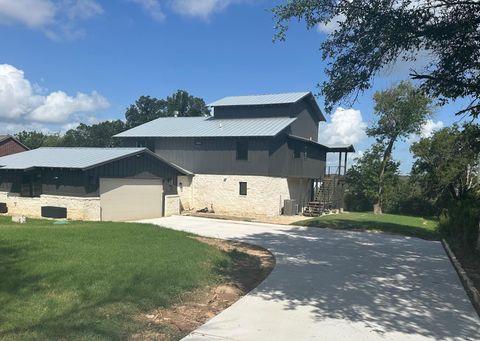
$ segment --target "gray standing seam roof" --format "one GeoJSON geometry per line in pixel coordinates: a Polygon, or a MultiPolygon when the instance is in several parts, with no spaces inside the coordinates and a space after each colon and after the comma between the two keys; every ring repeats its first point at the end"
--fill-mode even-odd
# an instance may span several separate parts
{"type": "Polygon", "coordinates": [[[295,103],[310,94],[310,92],[293,92],[291,93],[270,94],[264,95],[236,96],[229,96],[211,103],[207,105],[213,107],[224,106],[259,105],[282,104],[295,103]]]}
{"type": "Polygon", "coordinates": [[[286,128],[296,120],[296,118],[282,117],[227,119],[216,119],[212,117],[168,117],[166,118],[160,118],[118,134],[113,137],[250,137],[261,136],[268,137],[275,136],[286,128]]]}
{"type": "Polygon", "coordinates": [[[26,170],[34,168],[65,168],[85,170],[137,154],[146,153],[168,164],[174,168],[185,174],[190,174],[192,173],[172,163],[167,161],[145,148],[75,148],[53,147],[44,147],[6,156],[0,158],[0,170],[26,170]]]}

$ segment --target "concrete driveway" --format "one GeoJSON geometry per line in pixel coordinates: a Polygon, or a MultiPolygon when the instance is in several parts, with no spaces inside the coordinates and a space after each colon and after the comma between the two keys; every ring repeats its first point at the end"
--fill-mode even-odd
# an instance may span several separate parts
{"type": "Polygon", "coordinates": [[[158,225],[210,237],[239,240],[264,247],[275,255],[277,264],[270,276],[257,288],[189,335],[185,340],[407,340],[480,340],[480,321],[440,243],[406,237],[378,234],[226,221],[202,218],[176,216],[146,221],[158,225]]]}

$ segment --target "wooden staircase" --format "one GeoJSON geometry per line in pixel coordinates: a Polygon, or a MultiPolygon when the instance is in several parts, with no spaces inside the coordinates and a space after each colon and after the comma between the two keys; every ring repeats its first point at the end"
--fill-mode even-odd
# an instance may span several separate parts
{"type": "Polygon", "coordinates": [[[333,209],[337,207],[336,199],[337,195],[336,190],[337,180],[335,176],[326,176],[322,181],[320,186],[315,189],[314,200],[309,202],[308,206],[304,209],[304,215],[307,216],[316,217],[328,212],[333,209]]]}

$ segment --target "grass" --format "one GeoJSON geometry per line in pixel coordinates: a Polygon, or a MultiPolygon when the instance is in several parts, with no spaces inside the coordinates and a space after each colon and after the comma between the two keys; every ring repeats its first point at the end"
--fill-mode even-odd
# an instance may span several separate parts
{"type": "Polygon", "coordinates": [[[36,339],[92,340],[124,339],[138,332],[160,327],[149,326],[138,316],[156,307],[165,307],[178,302],[184,293],[194,288],[216,283],[222,280],[220,273],[230,266],[232,259],[228,254],[191,238],[185,233],[163,229],[150,225],[115,223],[72,222],[67,225],[54,225],[52,221],[42,220],[30,220],[24,225],[13,224],[8,217],[0,217],[0,340],[31,340],[36,339]]]}
{"type": "Polygon", "coordinates": [[[352,213],[354,212],[332,215],[328,215],[301,221],[294,223],[295,225],[308,226],[327,228],[358,230],[363,230],[380,231],[431,240],[435,240],[440,239],[440,235],[438,231],[438,225],[437,221],[420,217],[409,216],[388,214],[376,215],[372,213],[352,213]]]}

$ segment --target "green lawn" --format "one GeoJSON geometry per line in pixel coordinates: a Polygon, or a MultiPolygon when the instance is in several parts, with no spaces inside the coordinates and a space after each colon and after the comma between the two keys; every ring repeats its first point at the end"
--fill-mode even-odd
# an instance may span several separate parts
{"type": "Polygon", "coordinates": [[[162,229],[154,226],[137,224],[73,222],[67,225],[54,225],[52,221],[42,220],[31,220],[25,225],[12,224],[8,217],[0,217],[0,340],[85,339],[123,339],[137,332],[151,329],[137,316],[155,307],[166,306],[179,301],[181,294],[194,288],[218,282],[232,262],[230,255],[192,239],[185,233],[162,229]]]}
{"type": "Polygon", "coordinates": [[[437,221],[418,217],[398,215],[389,214],[375,215],[372,213],[342,213],[323,216],[301,221],[294,223],[296,225],[306,226],[325,227],[340,229],[381,231],[426,239],[440,239],[437,229],[437,221]]]}

